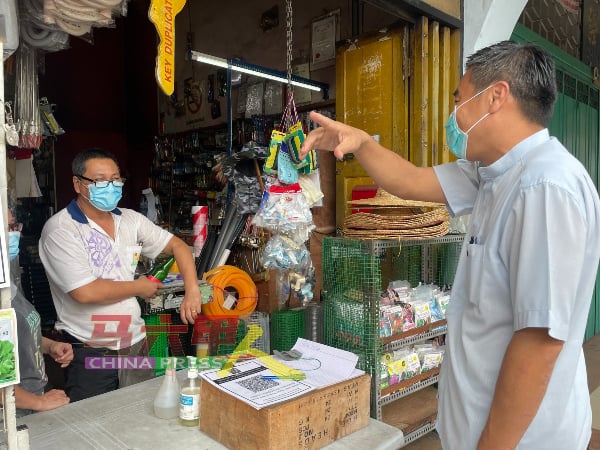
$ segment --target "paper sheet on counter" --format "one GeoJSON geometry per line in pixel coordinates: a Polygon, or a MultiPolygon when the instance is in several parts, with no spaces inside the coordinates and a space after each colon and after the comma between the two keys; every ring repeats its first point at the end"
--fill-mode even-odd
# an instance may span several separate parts
{"type": "Polygon", "coordinates": [[[201,373],[202,378],[220,389],[258,409],[294,398],[315,389],[304,381],[286,380],[277,377],[275,373],[268,369],[259,359],[256,359],[235,364],[229,375],[219,378],[218,374],[219,370],[207,371],[201,373]],[[275,377],[266,379],[264,377],[275,377]]]}
{"type": "Polygon", "coordinates": [[[291,348],[302,354],[301,359],[289,361],[282,361],[287,365],[293,368],[300,370],[306,374],[306,378],[304,382],[316,388],[320,388],[346,380],[363,374],[364,372],[355,368],[358,361],[358,356],[351,352],[339,349],[298,337],[296,344],[291,348]]]}
{"type": "Polygon", "coordinates": [[[355,369],[359,357],[349,352],[299,338],[293,348],[302,354],[300,359],[290,361],[268,356],[288,366],[302,371],[307,377],[302,380],[293,380],[281,378],[282,374],[275,373],[259,358],[236,363],[228,374],[224,376],[219,376],[220,369],[206,371],[199,373],[203,379],[220,389],[258,409],[294,398],[313,390],[347,380],[363,374],[362,370],[355,369]]]}

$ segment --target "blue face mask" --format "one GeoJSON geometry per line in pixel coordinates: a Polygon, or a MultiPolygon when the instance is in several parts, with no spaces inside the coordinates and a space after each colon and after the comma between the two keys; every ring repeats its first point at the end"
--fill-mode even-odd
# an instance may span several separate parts
{"type": "Polygon", "coordinates": [[[114,210],[122,197],[122,186],[115,187],[113,183],[109,183],[105,188],[98,188],[93,184],[87,185],[90,196],[89,200],[91,204],[99,210],[108,212],[114,210]]]}
{"type": "Polygon", "coordinates": [[[467,100],[460,105],[455,107],[453,111],[450,115],[445,125],[446,133],[446,138],[447,144],[451,152],[459,159],[467,159],[467,151],[468,133],[491,113],[487,113],[473,124],[466,132],[462,131],[459,126],[456,119],[456,113],[458,109],[490,88],[490,85],[467,100]]]}
{"type": "Polygon", "coordinates": [[[8,250],[9,258],[12,262],[19,254],[19,244],[21,232],[17,231],[10,231],[8,234],[8,250]]]}

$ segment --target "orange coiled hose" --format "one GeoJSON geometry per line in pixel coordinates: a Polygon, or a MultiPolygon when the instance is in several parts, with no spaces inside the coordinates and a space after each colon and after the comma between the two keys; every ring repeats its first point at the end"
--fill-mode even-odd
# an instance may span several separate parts
{"type": "Polygon", "coordinates": [[[227,265],[223,265],[204,273],[203,278],[207,283],[213,286],[213,301],[202,304],[202,313],[209,318],[213,318],[227,316],[248,316],[255,310],[258,299],[258,292],[255,284],[249,275],[244,271],[234,266],[227,265]],[[230,290],[233,289],[238,293],[237,300],[231,309],[226,307],[225,303],[230,290]]]}

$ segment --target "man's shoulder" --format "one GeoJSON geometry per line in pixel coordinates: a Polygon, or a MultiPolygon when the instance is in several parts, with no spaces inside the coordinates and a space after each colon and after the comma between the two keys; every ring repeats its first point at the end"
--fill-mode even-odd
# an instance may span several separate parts
{"type": "Polygon", "coordinates": [[[75,236],[78,234],[78,229],[82,224],[72,216],[67,207],[60,210],[48,219],[43,226],[40,238],[40,242],[47,246],[52,241],[58,245],[63,246],[75,236]]]}
{"type": "Polygon", "coordinates": [[[142,214],[135,210],[129,208],[119,207],[118,209],[121,215],[123,216],[127,215],[128,216],[143,216],[142,214]]]}
{"type": "Polygon", "coordinates": [[[123,220],[131,223],[132,222],[136,222],[138,223],[142,221],[145,217],[144,215],[137,211],[129,208],[123,208],[119,207],[120,217],[121,215],[121,220],[123,220]]]}
{"type": "Polygon", "coordinates": [[[570,177],[578,178],[583,174],[587,175],[587,171],[583,164],[560,143],[557,139],[554,138],[549,140],[546,144],[535,151],[529,152],[525,160],[524,168],[526,172],[536,177],[561,184],[570,177]]]}
{"type": "Polygon", "coordinates": [[[545,198],[552,192],[565,192],[574,199],[588,198],[594,205],[599,203],[597,191],[586,167],[555,138],[553,143],[532,154],[524,164],[520,179],[520,186],[523,191],[533,188],[543,189],[546,193],[545,198]]]}
{"type": "Polygon", "coordinates": [[[44,226],[44,230],[50,230],[54,228],[59,227],[65,226],[69,222],[75,222],[67,210],[67,208],[63,208],[53,215],[45,222],[44,226]]]}

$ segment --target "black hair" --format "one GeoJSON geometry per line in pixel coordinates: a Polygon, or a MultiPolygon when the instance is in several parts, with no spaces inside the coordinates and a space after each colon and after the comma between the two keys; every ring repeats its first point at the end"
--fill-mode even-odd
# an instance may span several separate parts
{"type": "Polygon", "coordinates": [[[83,150],[75,156],[72,162],[72,174],[75,176],[79,176],[84,174],[86,170],[86,164],[88,160],[93,159],[110,159],[114,161],[119,169],[119,164],[114,154],[102,148],[95,147],[83,150]]]}
{"type": "Polygon", "coordinates": [[[539,46],[532,44],[521,44],[511,41],[503,41],[482,49],[467,58],[466,68],[470,73],[470,80],[476,90],[481,90],[498,81],[506,81],[510,87],[511,94],[515,99],[524,116],[531,121],[547,127],[552,117],[557,94],[555,66],[552,56],[539,46]]]}

